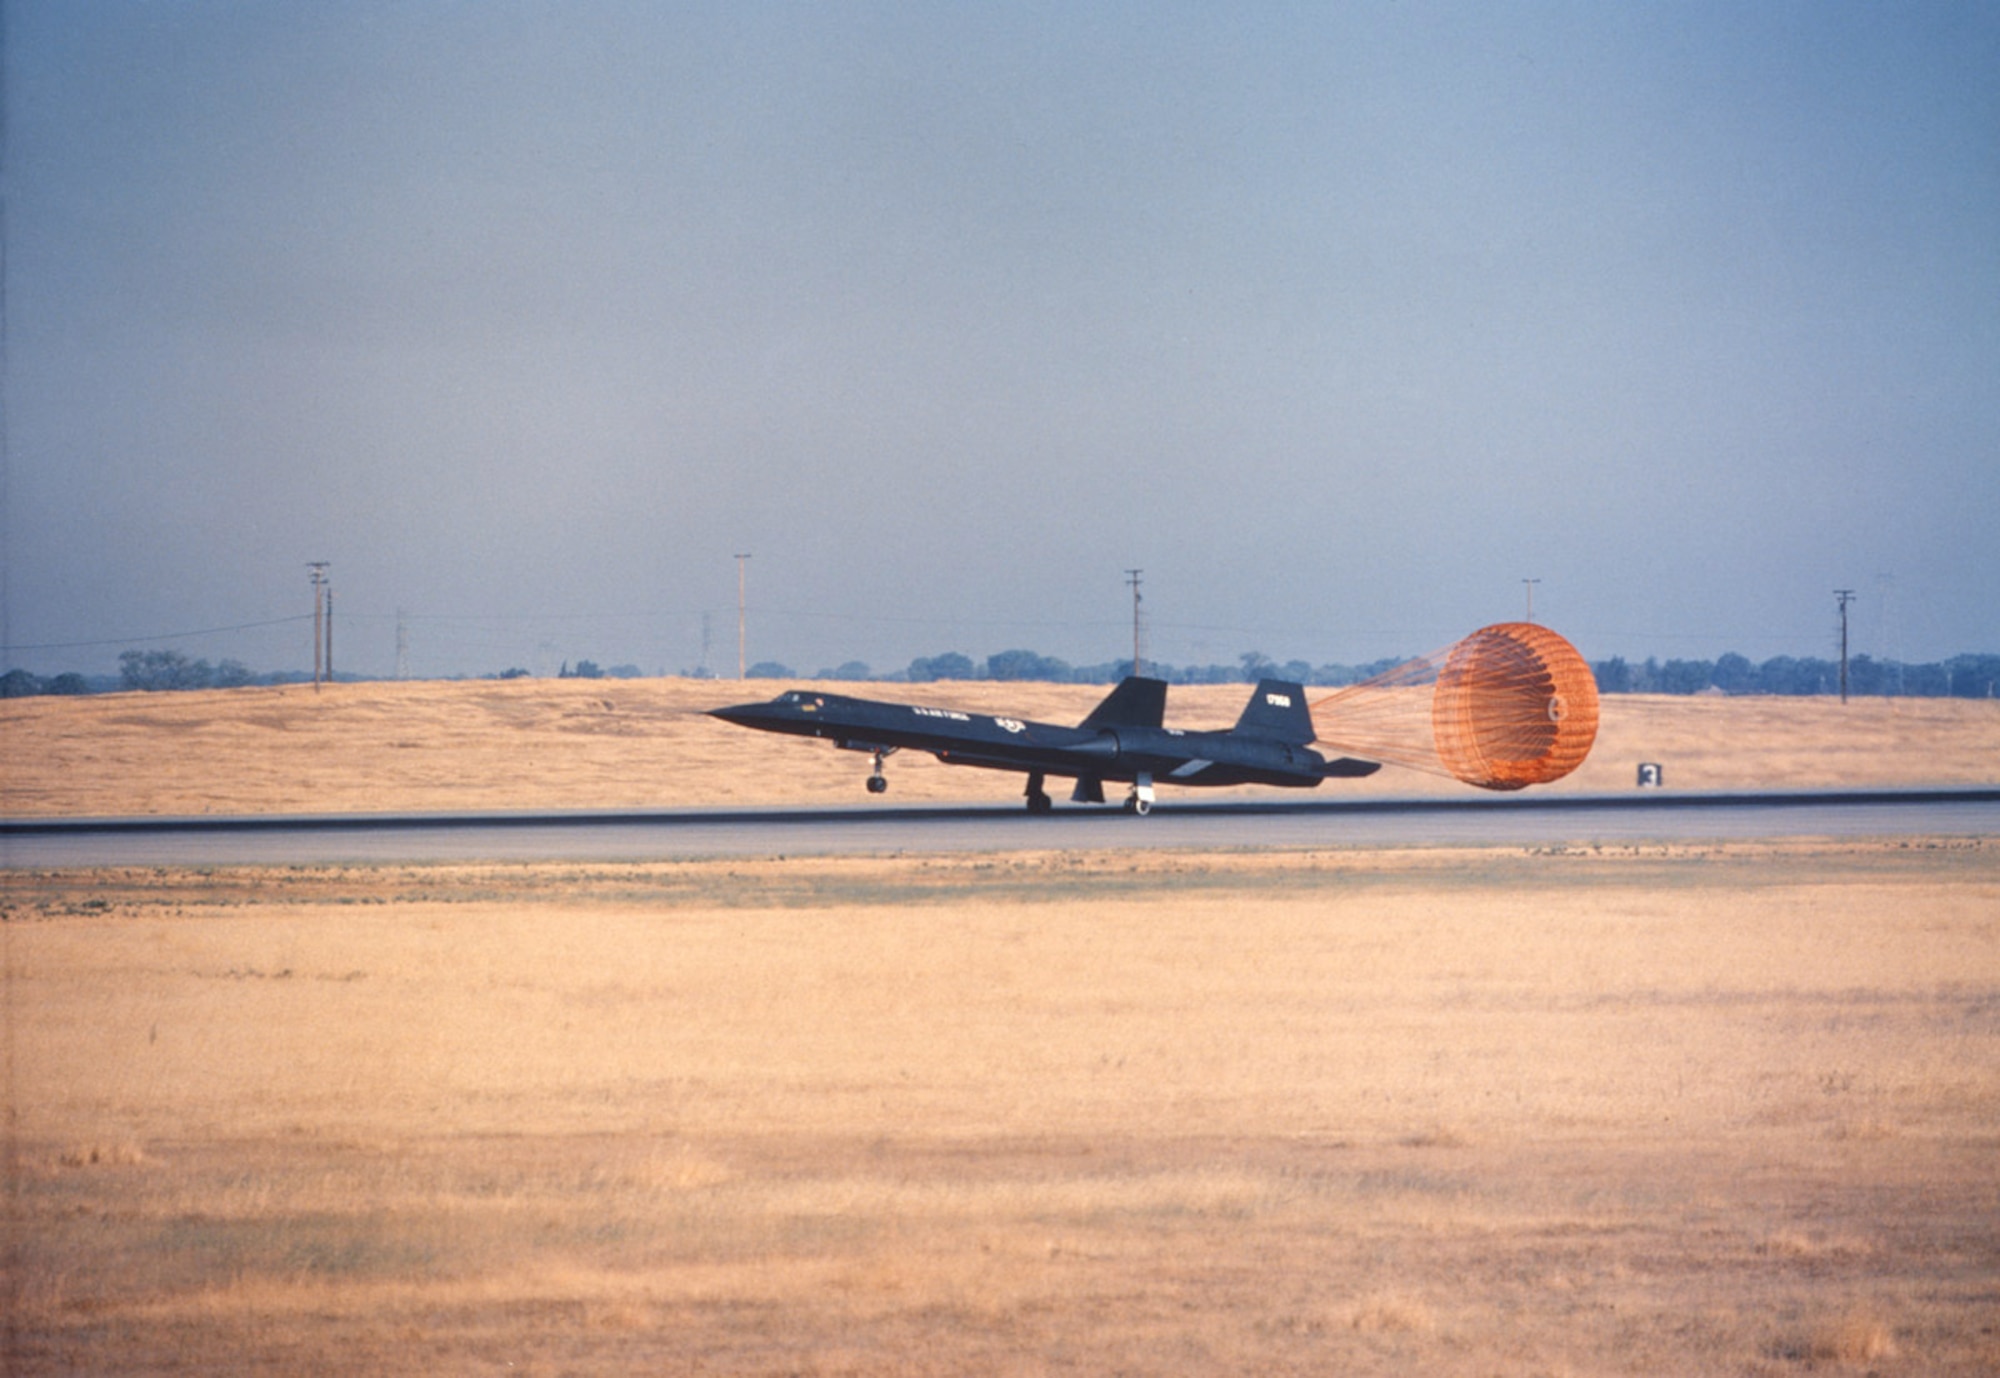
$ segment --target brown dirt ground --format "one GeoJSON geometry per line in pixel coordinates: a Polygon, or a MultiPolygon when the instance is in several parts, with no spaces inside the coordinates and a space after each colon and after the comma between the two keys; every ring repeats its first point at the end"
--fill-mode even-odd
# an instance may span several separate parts
{"type": "MultiPolygon", "coordinates": [[[[659,679],[368,684],[0,701],[0,815],[225,814],[866,803],[864,755],[740,729],[702,715],[708,708],[773,694],[779,685],[659,679]]],[[[1923,699],[1823,699],[1607,697],[1599,740],[1586,765],[1550,790],[1629,790],[1641,760],[1661,763],[1674,790],[1995,782],[2000,776],[2000,702],[1923,699]]],[[[1091,686],[970,684],[846,686],[863,694],[1062,722],[1079,720],[1103,691],[1091,686]]],[[[891,802],[1008,800],[1021,794],[1019,775],[956,768],[905,752],[890,761],[891,802]]],[[[1176,687],[1169,697],[1169,723],[1192,728],[1227,726],[1243,706],[1241,686],[1176,687]]],[[[1367,780],[1329,782],[1321,795],[1471,793],[1455,781],[1390,766],[1367,780]]]]}
{"type": "Polygon", "coordinates": [[[652,864],[0,872],[8,1092],[3,1371],[875,1373],[1988,1374],[2000,1367],[2000,846],[1977,840],[1546,851],[1426,849],[1131,857],[1113,852],[652,864]]]}
{"type": "MultiPolygon", "coordinates": [[[[948,1373],[1989,1373],[2000,1369],[2000,851],[1990,839],[1548,852],[1420,849],[1249,854],[1039,854],[658,864],[0,872],[7,1129],[0,1371],[948,1373]]],[[[531,682],[240,691],[0,703],[0,812],[7,816],[856,803],[866,758],[728,728],[698,710],[755,695],[732,683],[531,682]]],[[[1984,702],[1609,699],[1597,753],[1563,789],[1628,789],[1638,760],[1662,761],[1673,789],[1994,781],[2000,712],[1984,702]]],[[[907,691],[914,700],[1073,721],[1095,690],[954,684],[907,691]]],[[[1004,800],[1019,780],[897,756],[892,799],[1004,800]]],[[[1242,689],[1175,690],[1180,726],[1226,725],[1242,689]]],[[[1332,789],[1410,793],[1465,788],[1403,770],[1332,789]]]]}

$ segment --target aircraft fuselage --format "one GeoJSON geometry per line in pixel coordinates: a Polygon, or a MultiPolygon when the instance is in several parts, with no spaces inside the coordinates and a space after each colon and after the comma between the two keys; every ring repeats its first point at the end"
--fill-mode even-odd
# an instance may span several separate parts
{"type": "MultiPolygon", "coordinates": [[[[715,717],[762,730],[828,740],[842,748],[873,752],[880,758],[898,749],[924,751],[946,763],[1030,773],[1030,802],[1033,807],[1044,775],[1077,780],[1079,799],[1100,800],[1102,782],[1132,783],[1149,803],[1153,782],[1192,786],[1259,785],[1309,789],[1327,777],[1366,775],[1378,768],[1375,763],[1343,758],[1329,761],[1303,742],[1255,730],[1187,731],[1140,721],[1113,721],[1121,696],[1153,690],[1151,701],[1135,714],[1157,716],[1166,686],[1157,681],[1130,679],[1092,717],[1073,727],[955,709],[891,703],[807,690],[791,690],[768,702],[712,710],[715,717]]],[[[1290,708],[1294,694],[1303,703],[1300,688],[1267,680],[1257,691],[1290,708]]]]}

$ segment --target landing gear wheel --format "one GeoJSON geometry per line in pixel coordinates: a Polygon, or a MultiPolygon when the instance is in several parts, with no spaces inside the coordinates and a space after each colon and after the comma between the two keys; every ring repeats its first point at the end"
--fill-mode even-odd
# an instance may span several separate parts
{"type": "Polygon", "coordinates": [[[866,782],[867,791],[872,794],[882,794],[886,792],[889,783],[884,776],[878,775],[869,776],[866,782]]]}

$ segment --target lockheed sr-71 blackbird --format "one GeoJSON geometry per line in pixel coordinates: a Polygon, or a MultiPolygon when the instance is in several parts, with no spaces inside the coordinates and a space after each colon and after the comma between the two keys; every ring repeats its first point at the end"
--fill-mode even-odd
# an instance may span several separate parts
{"type": "Polygon", "coordinates": [[[1327,778],[1366,776],[1380,769],[1376,762],[1340,757],[1328,759],[1310,747],[1316,734],[1302,685],[1278,680],[1261,680],[1235,726],[1224,731],[1186,731],[1164,727],[1166,681],[1129,675],[1076,727],[937,708],[906,705],[796,689],[769,701],[712,710],[712,716],[760,730],[827,739],[840,748],[873,753],[874,769],[866,784],[872,794],[887,790],[883,759],[903,747],[932,754],[944,763],[1025,772],[1028,811],[1043,814],[1053,806],[1045,787],[1048,776],[1074,780],[1073,803],[1103,803],[1105,781],[1131,785],[1124,807],[1141,815],[1152,809],[1157,782],[1191,786],[1263,785],[1310,788],[1327,778]]]}
{"type": "Polygon", "coordinates": [[[1156,782],[1208,787],[1249,784],[1309,788],[1328,778],[1372,775],[1383,761],[1437,771],[1479,788],[1506,792],[1560,780],[1582,765],[1596,738],[1600,711],[1594,671],[1571,644],[1545,626],[1524,622],[1495,624],[1309,705],[1299,683],[1263,679],[1233,728],[1223,731],[1185,731],[1164,727],[1165,680],[1128,676],[1075,728],[793,689],[770,702],[711,710],[720,719],[763,730],[827,739],[842,747],[874,754],[870,792],[884,791],[883,758],[905,747],[932,753],[943,762],[1027,773],[1027,808],[1041,814],[1052,807],[1044,786],[1051,775],[1075,780],[1074,802],[1102,803],[1105,781],[1129,782],[1128,809],[1149,812],[1156,782]],[[1331,736],[1316,736],[1313,707],[1330,709],[1331,736]]]}

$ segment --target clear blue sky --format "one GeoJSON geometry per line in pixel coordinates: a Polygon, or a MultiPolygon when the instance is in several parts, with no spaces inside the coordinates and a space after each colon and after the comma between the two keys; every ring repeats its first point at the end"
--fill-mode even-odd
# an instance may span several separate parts
{"type": "MultiPolygon", "coordinates": [[[[6,633],[13,665],[100,670],[144,636],[297,617],[311,609],[305,561],[332,561],[344,668],[388,673],[403,608],[416,673],[477,672],[587,658],[657,670],[709,664],[735,671],[737,551],[750,560],[750,654],[808,672],[855,657],[888,671],[919,655],[1024,648],[1092,663],[1129,650],[1127,567],[1144,567],[1151,656],[1177,663],[1232,661],[1245,650],[1321,663],[1426,651],[1524,604],[1594,657],[1830,654],[1836,587],[1855,588],[1855,649],[1917,661],[2000,646],[2000,5],[1956,4],[847,5],[16,0],[6,5],[6,633]]],[[[158,644],[267,669],[310,666],[308,632],[295,622],[158,644]]]]}

